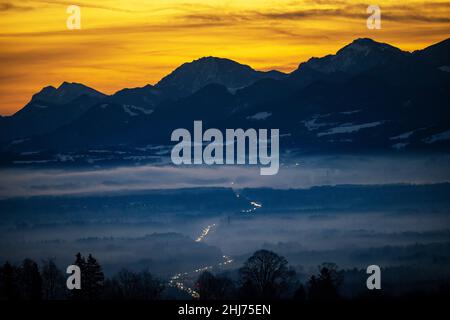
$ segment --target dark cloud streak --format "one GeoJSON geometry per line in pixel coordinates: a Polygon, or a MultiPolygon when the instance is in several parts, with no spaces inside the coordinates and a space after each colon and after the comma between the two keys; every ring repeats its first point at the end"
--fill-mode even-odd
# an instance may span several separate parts
{"type": "Polygon", "coordinates": [[[7,12],[16,11],[14,12],[21,11],[30,11],[36,9],[33,7],[29,6],[17,5],[10,2],[0,2],[0,12],[7,12]]]}

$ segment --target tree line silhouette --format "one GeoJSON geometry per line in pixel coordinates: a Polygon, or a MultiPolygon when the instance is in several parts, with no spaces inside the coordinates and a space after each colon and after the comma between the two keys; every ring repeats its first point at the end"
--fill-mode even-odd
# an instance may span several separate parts
{"type": "Polygon", "coordinates": [[[62,272],[52,259],[44,260],[40,269],[36,262],[26,258],[18,267],[7,262],[0,268],[0,300],[66,300],[70,299],[77,300],[153,300],[160,299],[165,285],[147,271],[136,273],[127,269],[123,269],[111,278],[105,278],[102,268],[96,259],[90,254],[85,258],[79,253],[77,253],[73,264],[79,266],[81,273],[81,290],[67,290],[66,280],[69,275],[62,272]]]}
{"type": "Polygon", "coordinates": [[[207,271],[203,272],[199,277],[196,283],[196,287],[201,299],[207,300],[236,299],[234,298],[247,299],[273,299],[320,300],[335,301],[340,299],[339,288],[343,280],[343,274],[334,263],[325,263],[319,266],[317,275],[312,275],[305,285],[301,284],[297,279],[295,269],[289,266],[287,260],[273,252],[266,250],[259,250],[254,253],[244,264],[238,271],[238,279],[235,283],[225,276],[221,275],[216,276],[207,271]]]}
{"type": "MultiPolygon", "coordinates": [[[[136,272],[126,269],[121,270],[110,278],[106,278],[101,266],[95,257],[90,254],[85,258],[81,253],[77,253],[73,264],[77,265],[81,272],[81,289],[68,290],[66,286],[66,280],[69,275],[60,270],[52,259],[44,260],[39,268],[38,264],[30,259],[26,259],[18,266],[6,262],[0,269],[0,300],[64,300],[68,299],[79,300],[157,300],[163,298],[163,292],[166,288],[163,282],[147,271],[136,272]]],[[[238,271],[238,279],[234,280],[223,274],[216,275],[204,270],[195,283],[195,289],[199,294],[201,300],[242,299],[282,299],[313,300],[339,300],[339,288],[343,279],[343,272],[339,271],[335,264],[327,263],[320,265],[316,275],[312,275],[308,281],[303,285],[297,279],[295,270],[289,266],[287,260],[273,252],[266,250],[259,250],[254,253],[243,265],[238,271]]]]}

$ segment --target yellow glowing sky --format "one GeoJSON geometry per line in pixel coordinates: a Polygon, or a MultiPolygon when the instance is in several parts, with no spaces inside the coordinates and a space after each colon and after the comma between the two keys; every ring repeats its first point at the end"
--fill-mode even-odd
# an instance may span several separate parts
{"type": "Polygon", "coordinates": [[[391,0],[379,0],[367,2],[350,0],[299,0],[152,0],[54,1],[0,0],[0,114],[9,115],[22,108],[32,95],[46,85],[58,86],[63,81],[80,82],[109,94],[125,87],[142,86],[149,83],[153,84],[180,64],[204,56],[216,56],[229,58],[261,70],[276,69],[288,72],[296,68],[299,63],[311,57],[334,53],[341,47],[357,37],[368,37],[395,45],[405,50],[415,50],[450,37],[450,2],[442,0],[399,1],[391,0]],[[372,3],[378,4],[382,11],[382,30],[368,30],[366,26],[366,7],[372,3]],[[67,30],[66,25],[66,9],[71,3],[81,6],[81,30],[67,30]]]}

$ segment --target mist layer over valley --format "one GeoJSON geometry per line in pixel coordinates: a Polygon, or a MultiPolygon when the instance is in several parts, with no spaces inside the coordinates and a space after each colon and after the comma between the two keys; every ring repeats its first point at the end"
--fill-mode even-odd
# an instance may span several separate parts
{"type": "MultiPolygon", "coordinates": [[[[420,268],[426,280],[430,277],[447,279],[450,262],[450,191],[448,163],[446,157],[390,158],[362,156],[308,158],[286,161],[279,175],[266,180],[250,167],[184,168],[165,166],[144,166],[88,169],[60,168],[8,169],[2,170],[2,184],[0,206],[0,261],[20,262],[26,257],[38,260],[52,258],[63,268],[72,263],[77,252],[92,253],[101,263],[107,275],[126,267],[137,271],[145,269],[168,281],[176,274],[187,272],[191,283],[204,267],[215,272],[233,272],[256,250],[264,248],[285,256],[299,272],[310,275],[322,262],[335,262],[342,268],[363,268],[375,263],[384,268],[420,268]]],[[[418,278],[414,275],[406,280],[415,282],[418,278]]]]}

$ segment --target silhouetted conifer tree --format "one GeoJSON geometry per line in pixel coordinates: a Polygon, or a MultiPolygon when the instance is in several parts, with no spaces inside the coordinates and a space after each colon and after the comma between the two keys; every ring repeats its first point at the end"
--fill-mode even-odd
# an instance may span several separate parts
{"type": "Polygon", "coordinates": [[[92,300],[99,299],[101,295],[104,283],[104,275],[102,269],[100,265],[94,257],[90,253],[86,263],[85,274],[82,275],[85,279],[85,285],[86,283],[85,290],[86,288],[85,294],[87,295],[87,299],[92,300]]]}
{"type": "Polygon", "coordinates": [[[65,278],[63,274],[57,267],[53,260],[50,259],[43,262],[41,269],[43,294],[44,299],[49,300],[63,299],[66,295],[65,278]]]}
{"type": "Polygon", "coordinates": [[[86,290],[86,276],[85,278],[86,270],[86,262],[85,258],[80,254],[82,253],[77,253],[75,257],[76,257],[74,264],[75,265],[76,265],[80,268],[81,274],[81,289],[73,289],[72,292],[72,298],[76,300],[83,300],[87,299],[86,290]]]}
{"type": "Polygon", "coordinates": [[[342,283],[343,279],[343,273],[338,270],[337,266],[333,263],[325,263],[319,266],[319,275],[312,275],[308,283],[308,296],[310,300],[314,300],[331,301],[339,299],[339,288],[342,283]]]}
{"type": "Polygon", "coordinates": [[[23,299],[30,300],[42,300],[42,280],[37,263],[29,259],[25,259],[22,264],[20,272],[20,285],[21,289],[20,292],[23,299]]]}
{"type": "Polygon", "coordinates": [[[7,261],[3,266],[0,271],[0,299],[13,300],[18,298],[17,285],[17,274],[18,276],[17,268],[13,266],[7,261]]]}

